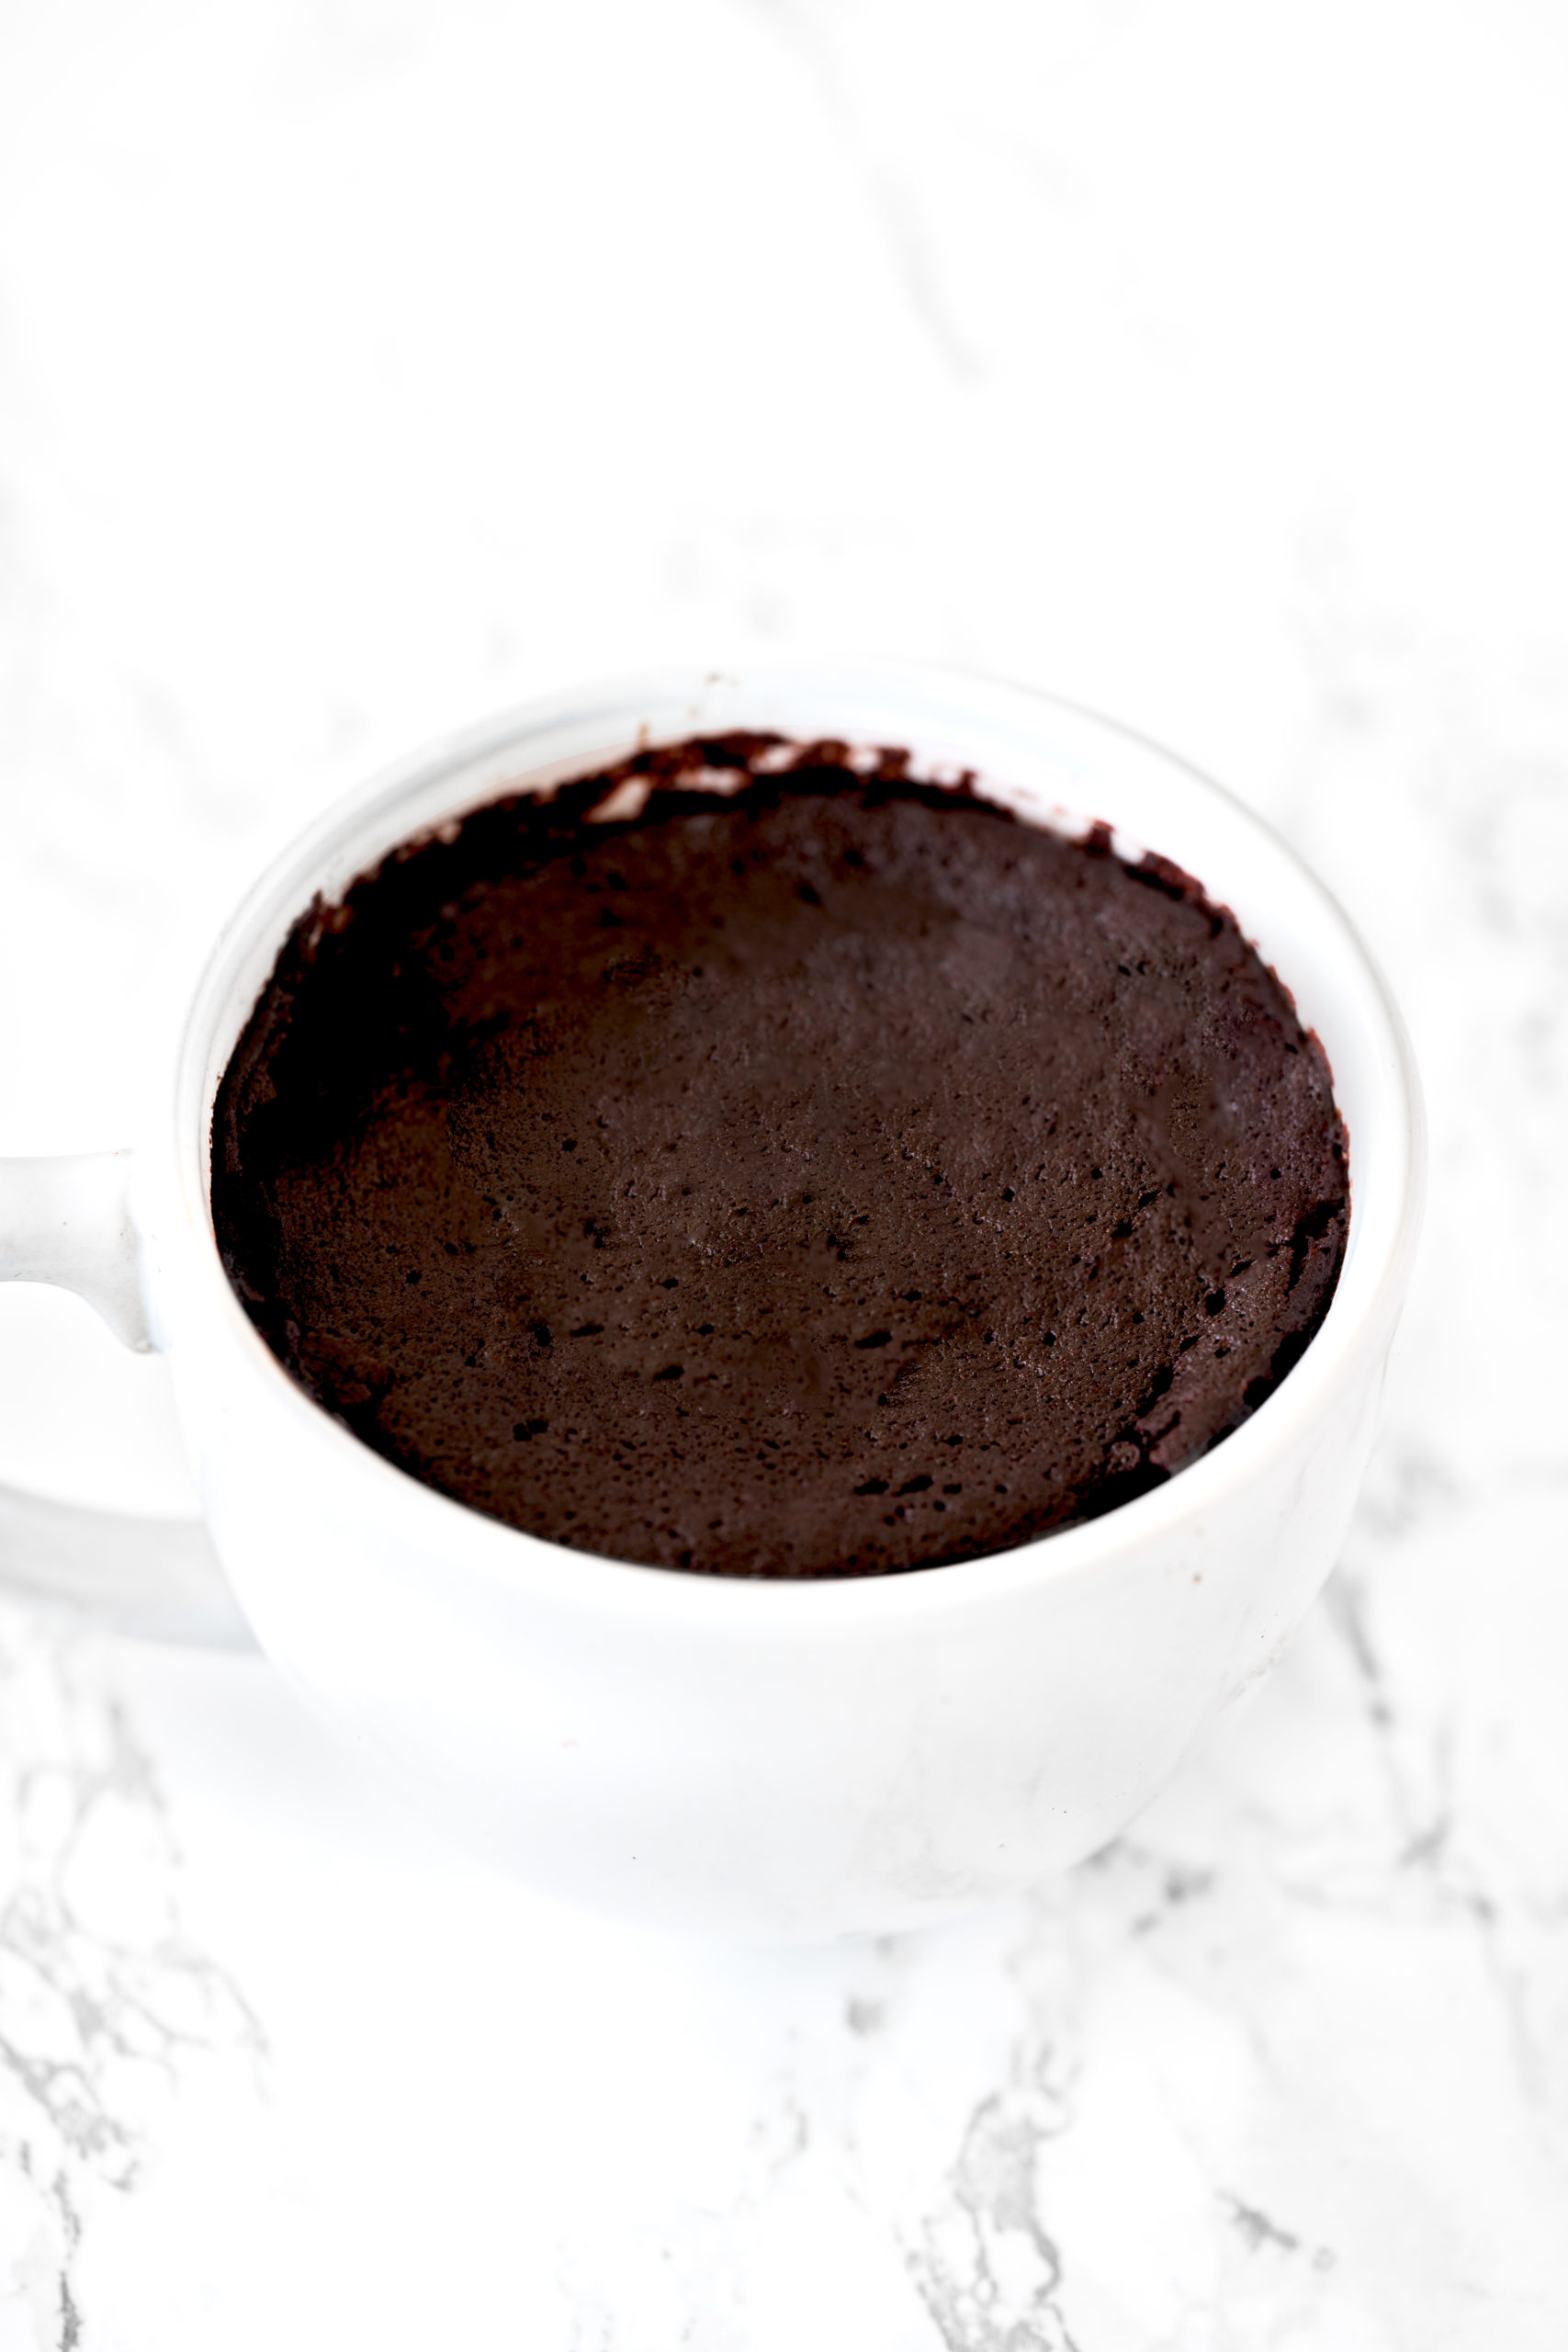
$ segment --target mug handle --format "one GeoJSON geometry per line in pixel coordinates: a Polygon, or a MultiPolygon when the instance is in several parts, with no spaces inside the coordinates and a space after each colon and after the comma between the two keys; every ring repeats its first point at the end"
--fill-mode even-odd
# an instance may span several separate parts
{"type": "MultiPolygon", "coordinates": [[[[83,1609],[118,1631],[177,1642],[231,1647],[252,1646],[252,1638],[230,1591],[206,1527],[197,1520],[143,1517],[70,1504],[0,1485],[0,1576],[12,1588],[83,1609]]],[[[141,1279],[137,1237],[128,1201],[131,1153],[119,1152],[0,1160],[0,1279],[42,1283],[67,1288],[89,1301],[123,1343],[141,1353],[153,1348],[141,1279]]]]}

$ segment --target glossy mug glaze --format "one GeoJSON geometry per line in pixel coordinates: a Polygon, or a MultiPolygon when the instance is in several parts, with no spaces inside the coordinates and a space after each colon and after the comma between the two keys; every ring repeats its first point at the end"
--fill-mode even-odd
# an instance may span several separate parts
{"type": "Polygon", "coordinates": [[[1042,695],[915,666],[797,664],[730,675],[641,678],[551,697],[434,748],[333,809],[272,867],[223,933],[195,997],[179,1052],[171,1114],[132,1163],[126,1222],[117,1163],[10,1176],[12,1185],[76,1184],[72,1235],[7,1268],[65,1279],[167,1352],[212,1542],[256,1639],[321,1716],[466,1841],[542,1890],[603,1912],[677,1929],[784,1940],[911,1928],[1017,1889],[1095,1850],[1152,1797],[1225,1708],[1266,1671],[1334,1564],[1371,1446],[1381,1381],[1416,1242],[1424,1157],[1418,1088],[1402,1026],[1375,969],[1335,902],[1264,826],[1217,787],[1137,738],[1042,695]],[[1324,1325],[1288,1379],[1227,1442],[1156,1489],[1094,1521],[983,1559],[893,1577],[795,1584],[709,1578],[598,1558],[521,1532],[446,1498],[366,1448],[292,1383],[243,1314],[219,1261],[209,1209],[209,1133],[217,1081],[289,926],[318,893],[330,900],[396,843],[499,795],[606,765],[639,745],[740,728],[908,747],[927,775],[975,771],[987,794],[1039,823],[1111,822],[1123,849],[1168,855],[1232,909],[1325,1045],[1349,1136],[1352,1206],[1345,1269],[1324,1325]]]}

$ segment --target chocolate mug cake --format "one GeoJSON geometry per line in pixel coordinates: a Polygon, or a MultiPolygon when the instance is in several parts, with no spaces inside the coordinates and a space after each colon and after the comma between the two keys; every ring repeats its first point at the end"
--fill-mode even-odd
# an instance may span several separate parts
{"type": "Polygon", "coordinates": [[[932,1567],[1009,1548],[1131,1499],[1221,1442],[1286,1377],[1328,1310],[1349,1217],[1347,1143],[1323,1052],[1228,911],[1161,856],[1122,857],[1102,826],[1078,840],[1020,821],[975,786],[920,782],[906,754],[728,734],[649,751],[543,796],[512,795],[404,846],[291,931],[223,1076],[213,1116],[212,1216],[231,1281],[276,1355],[321,1405],[389,1460],[452,1497],[533,1533],[616,1559],[716,1574],[802,1579],[932,1567]]]}

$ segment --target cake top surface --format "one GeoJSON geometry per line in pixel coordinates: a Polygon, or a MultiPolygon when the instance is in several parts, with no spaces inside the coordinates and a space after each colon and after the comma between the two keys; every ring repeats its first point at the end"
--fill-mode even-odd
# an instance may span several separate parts
{"type": "Polygon", "coordinates": [[[540,800],[516,795],[404,849],[293,928],[223,1077],[214,1114],[212,1215],[231,1279],[269,1345],[320,1403],[389,1459],[457,1499],[533,1532],[612,1557],[709,1572],[798,1578],[928,1567],[1012,1546],[1140,1494],[1226,1436],[1285,1376],[1327,1311],[1349,1216],[1347,1147],[1324,1054],[1230,914],[1163,858],[1122,861],[1101,827],[1081,842],[1016,820],[975,791],[912,781],[906,756],[729,735],[648,752],[540,800]]]}

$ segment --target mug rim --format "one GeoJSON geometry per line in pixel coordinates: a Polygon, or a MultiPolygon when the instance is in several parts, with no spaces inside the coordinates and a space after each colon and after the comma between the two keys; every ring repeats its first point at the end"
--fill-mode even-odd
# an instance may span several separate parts
{"type": "MultiPolygon", "coordinates": [[[[559,688],[438,737],[337,797],[266,864],[218,933],[189,1005],[175,1054],[174,1171],[182,1236],[194,1245],[221,1326],[273,1399],[348,1473],[367,1479],[407,1529],[412,1510],[431,1544],[510,1586],[528,1581],[579,1607],[724,1623],[761,1612],[782,1634],[865,1616],[899,1617],[956,1608],[1023,1584],[1090,1576],[1130,1549],[1201,1534],[1205,1518],[1235,1488],[1251,1483],[1300,1436],[1349,1358],[1380,1337],[1397,1312],[1418,1233],[1425,1185],[1426,1128],[1419,1079],[1405,1026],[1378,965],[1337,899],[1266,820],[1193,764],[1138,730],[1065,696],[977,672],[910,659],[758,659],[709,671],[660,668],[559,688]],[[1265,1401],[1221,1442],[1154,1488],[1098,1516],[971,1559],[879,1575],[779,1578],[704,1573],[614,1559],[519,1529],[443,1493],[353,1434],[293,1379],[244,1312],[219,1255],[209,1203],[212,1098],[233,1042],[213,1070],[215,1035],[233,1000],[239,966],[283,900],[290,924],[321,886],[317,878],[368,823],[425,787],[467,775],[479,786],[461,800],[461,814],[505,793],[509,768],[516,789],[552,772],[548,761],[527,765],[527,742],[579,720],[615,720],[690,701],[693,724],[660,726],[645,740],[670,742],[705,730],[696,714],[713,689],[784,688],[794,684],[823,694],[947,692],[970,707],[1053,717],[1174,771],[1285,863],[1337,935],[1378,1040],[1393,1119],[1371,1183],[1400,1194],[1371,1272],[1347,1297],[1348,1257],[1324,1319],[1301,1358],[1265,1401]]],[[[415,822],[349,867],[353,876],[424,829],[415,822]]],[[[1356,1185],[1368,1186],[1351,1137],[1351,1235],[1368,1249],[1357,1228],[1356,1185]]],[[[593,772],[570,757],[553,764],[558,775],[593,772]]]]}

